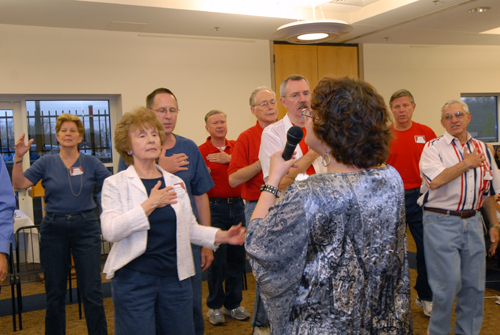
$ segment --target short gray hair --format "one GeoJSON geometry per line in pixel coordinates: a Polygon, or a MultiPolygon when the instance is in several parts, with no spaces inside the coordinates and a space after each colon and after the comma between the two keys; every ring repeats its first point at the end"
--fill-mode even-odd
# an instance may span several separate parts
{"type": "Polygon", "coordinates": [[[252,107],[256,106],[257,103],[256,98],[257,93],[261,91],[268,91],[273,94],[273,95],[276,99],[276,95],[274,91],[265,86],[259,86],[261,87],[257,87],[251,94],[251,95],[249,99],[250,106],[252,107]]]}
{"type": "Polygon", "coordinates": [[[466,114],[470,114],[468,105],[466,103],[461,100],[453,100],[455,99],[447,101],[442,107],[441,110],[441,116],[443,119],[444,113],[444,109],[455,103],[462,105],[463,109],[464,110],[466,114]]]}
{"type": "Polygon", "coordinates": [[[289,80],[290,81],[298,81],[302,80],[306,81],[309,86],[309,81],[304,77],[301,75],[295,74],[293,74],[284,79],[280,86],[280,96],[282,97],[286,97],[287,92],[286,91],[286,86],[289,80]]]}
{"type": "Polygon", "coordinates": [[[413,106],[415,104],[414,99],[414,98],[410,92],[408,90],[404,89],[400,89],[392,94],[392,95],[389,102],[389,107],[392,108],[392,102],[396,99],[406,96],[409,97],[410,100],[413,106]]]}
{"type": "Polygon", "coordinates": [[[205,122],[207,126],[208,124],[208,118],[213,115],[222,114],[223,114],[226,119],[227,119],[227,115],[223,112],[220,110],[212,110],[208,112],[205,116],[205,122]]]}

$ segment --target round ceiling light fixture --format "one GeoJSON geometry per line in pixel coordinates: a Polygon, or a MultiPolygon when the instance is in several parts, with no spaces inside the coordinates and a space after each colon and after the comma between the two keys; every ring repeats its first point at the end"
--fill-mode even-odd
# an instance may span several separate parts
{"type": "Polygon", "coordinates": [[[322,19],[324,20],[300,21],[294,22],[280,26],[272,36],[274,40],[285,40],[291,43],[298,44],[322,43],[332,41],[353,30],[353,27],[342,21],[336,20],[330,20],[322,19]]]}
{"type": "Polygon", "coordinates": [[[469,8],[468,13],[483,13],[491,9],[489,8],[491,7],[478,7],[470,9],[469,8]]]}

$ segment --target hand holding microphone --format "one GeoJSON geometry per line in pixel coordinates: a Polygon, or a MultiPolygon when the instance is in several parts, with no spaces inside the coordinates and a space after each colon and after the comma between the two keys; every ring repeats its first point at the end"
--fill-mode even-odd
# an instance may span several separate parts
{"type": "Polygon", "coordinates": [[[303,136],[303,132],[301,128],[297,126],[293,126],[288,130],[287,135],[287,142],[286,142],[282,157],[286,161],[290,160],[294,152],[297,145],[302,140],[303,136]]]}
{"type": "Polygon", "coordinates": [[[279,151],[270,156],[270,167],[268,183],[274,186],[278,185],[280,180],[288,173],[291,167],[297,167],[292,159],[296,147],[298,143],[302,140],[303,136],[303,132],[301,128],[297,126],[293,126],[288,130],[287,135],[287,142],[283,151],[279,151]]]}

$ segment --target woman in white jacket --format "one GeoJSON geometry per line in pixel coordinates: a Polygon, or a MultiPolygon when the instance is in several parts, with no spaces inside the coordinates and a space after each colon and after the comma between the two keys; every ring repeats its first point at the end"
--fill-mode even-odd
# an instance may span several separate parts
{"type": "Polygon", "coordinates": [[[226,231],[198,225],[192,211],[185,185],[181,179],[161,169],[155,161],[160,155],[165,136],[163,126],[152,111],[146,108],[140,108],[132,112],[125,114],[117,126],[115,133],[115,148],[130,166],[128,169],[106,179],[102,191],[102,203],[103,211],[101,218],[103,235],[106,240],[114,243],[104,268],[107,278],[112,278],[112,291],[115,310],[115,334],[194,334],[191,285],[188,279],[195,274],[190,242],[215,250],[220,243],[243,244],[246,230],[239,224],[226,231]]]}

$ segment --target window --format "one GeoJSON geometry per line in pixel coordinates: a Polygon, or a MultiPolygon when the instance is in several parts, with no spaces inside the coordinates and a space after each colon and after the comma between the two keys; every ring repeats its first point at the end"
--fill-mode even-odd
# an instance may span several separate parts
{"type": "Polygon", "coordinates": [[[14,159],[14,148],[15,140],[14,135],[13,112],[12,110],[0,110],[0,152],[6,164],[12,163],[14,159]]]}
{"type": "Polygon", "coordinates": [[[467,129],[473,137],[484,142],[498,142],[498,106],[500,94],[462,94],[460,99],[467,104],[472,115],[472,119],[467,129]]]}
{"type": "Polygon", "coordinates": [[[82,120],[85,131],[82,142],[79,145],[80,152],[89,155],[93,155],[100,159],[103,163],[108,163],[112,161],[112,149],[109,104],[109,100],[82,100],[78,101],[72,100],[63,101],[49,100],[45,101],[39,100],[33,100],[31,101],[26,101],[28,132],[29,139],[34,139],[30,152],[30,161],[32,162],[44,155],[49,154],[57,154],[59,151],[59,145],[55,136],[55,128],[57,117],[63,113],[69,113],[77,116],[82,120]]]}

